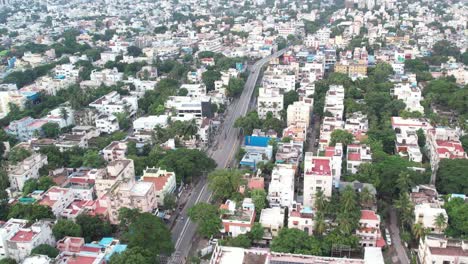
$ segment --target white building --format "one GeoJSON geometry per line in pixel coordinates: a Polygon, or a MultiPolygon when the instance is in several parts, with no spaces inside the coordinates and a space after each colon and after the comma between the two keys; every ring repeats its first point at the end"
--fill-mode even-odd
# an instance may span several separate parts
{"type": "Polygon", "coordinates": [[[59,218],[61,214],[74,200],[74,196],[72,191],[67,188],[62,188],[55,186],[53,186],[43,194],[42,198],[37,202],[41,205],[45,206],[50,207],[54,215],[59,218]]]}
{"type": "Polygon", "coordinates": [[[362,144],[352,144],[347,146],[347,165],[346,169],[348,173],[352,173],[353,174],[357,173],[358,170],[360,165],[364,163],[371,163],[372,161],[372,156],[371,149],[369,146],[362,144]]]}
{"type": "Polygon", "coordinates": [[[322,191],[324,196],[329,198],[332,194],[333,181],[333,177],[336,172],[332,166],[331,157],[319,157],[315,156],[310,152],[306,152],[305,156],[304,167],[304,188],[303,192],[304,196],[304,206],[314,208],[315,198],[317,191],[322,191]]]}
{"type": "Polygon", "coordinates": [[[184,121],[182,120],[200,119],[204,116],[208,116],[211,115],[211,106],[210,99],[205,97],[201,98],[193,98],[186,96],[170,96],[168,100],[165,103],[166,109],[175,111],[174,119],[184,121]]]}
{"type": "Polygon", "coordinates": [[[78,80],[79,76],[80,69],[76,69],[73,64],[64,64],[60,65],[57,65],[54,70],[55,70],[55,74],[57,78],[71,79],[72,80],[76,82],[78,80]]]}
{"type": "Polygon", "coordinates": [[[95,122],[96,126],[96,127],[100,133],[105,133],[110,134],[119,130],[120,129],[118,121],[116,116],[114,115],[102,114],[97,117],[95,122]]]}
{"type": "Polygon", "coordinates": [[[52,223],[44,220],[38,221],[29,226],[29,221],[18,219],[10,219],[0,227],[0,259],[5,258],[14,258],[18,263],[31,254],[32,249],[41,244],[47,244],[52,246],[56,243],[51,230],[52,223]]]}
{"type": "Polygon", "coordinates": [[[314,213],[310,207],[303,207],[301,204],[297,203],[293,203],[293,204],[289,209],[288,224],[288,228],[295,228],[303,231],[310,235],[314,234],[313,233],[314,223],[314,213]]]}
{"type": "Polygon", "coordinates": [[[138,101],[137,97],[133,96],[122,96],[115,91],[113,91],[108,94],[101,97],[88,105],[96,109],[100,112],[98,113],[111,115],[119,113],[123,113],[127,112],[130,117],[135,114],[138,108],[138,101]]]}
{"type": "Polygon", "coordinates": [[[164,199],[166,195],[175,193],[176,187],[176,177],[174,172],[167,171],[160,168],[151,168],[147,168],[143,171],[143,175],[140,180],[146,182],[151,182],[154,184],[155,188],[156,199],[159,205],[164,205],[164,199]]]}
{"type": "Polygon", "coordinates": [[[125,158],[127,151],[127,142],[113,141],[107,146],[102,150],[103,155],[102,153],[104,159],[108,162],[112,162],[110,161],[125,159],[125,158]]]}
{"type": "Polygon", "coordinates": [[[423,100],[421,91],[418,86],[413,86],[409,83],[396,83],[393,90],[393,95],[396,99],[401,100],[405,103],[406,107],[406,110],[410,112],[415,112],[424,113],[424,107],[419,103],[423,100]]]}
{"type": "Polygon", "coordinates": [[[459,263],[468,263],[468,242],[466,241],[450,239],[439,235],[427,235],[426,237],[420,240],[418,251],[418,255],[419,263],[424,264],[436,264],[459,263]]]}
{"type": "Polygon", "coordinates": [[[112,69],[104,69],[100,71],[95,70],[94,69],[90,75],[90,81],[100,84],[104,84],[108,86],[116,85],[119,82],[123,81],[124,73],[119,72],[116,68],[112,69]]]}
{"type": "Polygon", "coordinates": [[[359,244],[363,247],[381,247],[385,246],[385,242],[381,234],[380,227],[380,216],[371,210],[361,210],[361,216],[359,222],[359,228],[356,230],[356,234],[359,238],[359,244]]]}
{"type": "Polygon", "coordinates": [[[298,122],[304,123],[308,126],[310,125],[313,106],[313,99],[311,98],[305,98],[301,101],[298,101],[288,106],[287,113],[287,124],[288,126],[294,124],[298,122]]]}
{"type": "Polygon", "coordinates": [[[290,207],[294,200],[294,189],[295,175],[296,171],[294,165],[288,164],[277,164],[273,169],[271,178],[271,182],[269,186],[267,199],[271,207],[290,207]]]}
{"type": "Polygon", "coordinates": [[[160,115],[158,116],[151,116],[141,117],[133,121],[133,127],[136,132],[143,131],[151,131],[157,126],[166,127],[167,123],[168,117],[167,115],[160,115]]]}
{"type": "Polygon", "coordinates": [[[275,88],[279,89],[281,93],[286,93],[286,92],[295,90],[295,85],[296,79],[294,74],[290,74],[278,73],[266,71],[262,81],[262,87],[267,88],[275,88]]]}
{"type": "Polygon", "coordinates": [[[197,98],[202,97],[206,95],[206,86],[202,83],[199,83],[195,84],[184,84],[179,88],[182,89],[186,89],[188,93],[187,92],[187,96],[194,98],[197,98]]]}
{"type": "Polygon", "coordinates": [[[266,208],[262,209],[259,222],[265,230],[264,234],[264,238],[268,239],[272,239],[272,238],[277,236],[279,232],[284,226],[285,216],[285,212],[283,208],[279,207],[274,207],[272,208],[266,208]]]}
{"type": "Polygon", "coordinates": [[[26,97],[21,94],[17,89],[16,85],[3,85],[1,86],[0,87],[0,118],[4,117],[10,112],[10,108],[9,104],[11,103],[17,105],[22,110],[26,101],[26,97]]]}
{"type": "Polygon", "coordinates": [[[39,170],[45,165],[47,165],[47,156],[37,153],[33,153],[33,154],[17,164],[9,166],[8,171],[8,175],[10,184],[10,188],[14,190],[21,191],[23,188],[26,181],[30,179],[35,179],[39,178],[39,170]]]}
{"type": "Polygon", "coordinates": [[[261,119],[265,119],[269,111],[272,113],[273,117],[281,119],[281,115],[280,113],[283,108],[283,96],[279,89],[275,89],[262,87],[259,90],[258,102],[257,107],[258,114],[261,119]]]}

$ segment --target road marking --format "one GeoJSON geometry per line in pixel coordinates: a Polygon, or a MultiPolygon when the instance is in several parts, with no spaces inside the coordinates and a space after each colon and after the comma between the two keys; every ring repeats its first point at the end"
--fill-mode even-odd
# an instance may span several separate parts
{"type": "MultiPolygon", "coordinates": [[[[183,236],[189,223],[190,223],[190,219],[187,215],[186,221],[179,237],[176,242],[175,248],[176,248],[180,245],[181,239],[183,236]]],[[[198,203],[202,194],[203,194],[204,190],[207,186],[207,184],[205,184],[202,188],[199,195],[195,201],[194,205],[195,204],[198,203]]]]}

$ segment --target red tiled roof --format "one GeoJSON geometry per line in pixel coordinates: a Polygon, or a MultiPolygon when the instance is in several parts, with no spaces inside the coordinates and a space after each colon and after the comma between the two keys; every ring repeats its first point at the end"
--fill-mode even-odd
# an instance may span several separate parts
{"type": "Polygon", "coordinates": [[[348,156],[348,160],[353,161],[359,161],[361,160],[361,156],[360,153],[349,153],[348,156]]]}
{"type": "Polygon", "coordinates": [[[361,210],[361,219],[366,220],[376,220],[377,222],[378,218],[374,211],[368,210],[361,210]]]}
{"type": "Polygon", "coordinates": [[[17,232],[10,240],[16,242],[27,242],[31,241],[35,234],[37,234],[32,231],[23,231],[21,230],[17,232]]]}
{"type": "Polygon", "coordinates": [[[169,173],[168,175],[156,177],[144,177],[141,179],[145,182],[151,182],[154,184],[156,192],[157,191],[161,191],[171,176],[169,173]]]}
{"type": "Polygon", "coordinates": [[[376,246],[379,247],[383,247],[387,244],[386,243],[385,241],[382,237],[378,239],[376,243],[376,246]]]}
{"type": "Polygon", "coordinates": [[[258,177],[256,178],[251,178],[248,183],[248,188],[252,190],[257,189],[264,189],[264,178],[262,177],[258,177]]]}
{"type": "Polygon", "coordinates": [[[322,175],[331,175],[331,171],[330,160],[328,159],[313,159],[313,161],[314,165],[312,169],[312,173],[322,175]]]}
{"type": "Polygon", "coordinates": [[[75,256],[68,258],[68,259],[66,263],[69,264],[93,264],[97,257],[93,256],[75,256]]]}
{"type": "Polygon", "coordinates": [[[450,256],[462,256],[467,257],[468,255],[468,250],[464,250],[460,247],[448,246],[446,248],[432,247],[430,247],[430,250],[433,255],[450,256]]]}

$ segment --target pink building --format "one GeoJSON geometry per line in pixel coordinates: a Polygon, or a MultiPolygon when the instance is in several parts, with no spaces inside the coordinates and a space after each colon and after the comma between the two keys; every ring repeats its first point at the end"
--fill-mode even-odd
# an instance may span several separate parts
{"type": "Polygon", "coordinates": [[[438,127],[428,131],[426,143],[431,163],[431,168],[434,174],[436,173],[441,159],[468,159],[467,155],[465,152],[459,139],[459,131],[452,129],[444,127],[438,127]]]}
{"type": "Polygon", "coordinates": [[[308,207],[304,207],[300,204],[296,203],[295,202],[289,210],[288,224],[288,228],[295,228],[303,231],[310,235],[314,234],[313,233],[314,221],[314,213],[312,209],[308,207]]]}

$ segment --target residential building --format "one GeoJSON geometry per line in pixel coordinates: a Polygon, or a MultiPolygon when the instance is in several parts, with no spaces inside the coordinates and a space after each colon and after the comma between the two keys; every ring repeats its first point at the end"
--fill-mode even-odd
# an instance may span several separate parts
{"type": "MultiPolygon", "coordinates": [[[[112,255],[124,252],[127,248],[127,244],[121,244],[119,240],[112,237],[103,237],[100,241],[96,241],[89,243],[85,243],[84,238],[80,237],[71,237],[67,236],[56,242],[56,247],[61,253],[58,257],[59,261],[64,261],[68,260],[71,256],[75,256],[77,262],[73,263],[93,263],[91,264],[100,263],[108,263],[112,255]]],[[[62,262],[65,263],[70,263],[68,262],[62,262]]]]}
{"type": "Polygon", "coordinates": [[[118,181],[126,181],[135,177],[135,173],[133,160],[125,159],[121,160],[115,160],[111,162],[107,165],[104,173],[96,173],[95,180],[95,187],[97,196],[101,197],[107,193],[118,181]]]}
{"type": "Polygon", "coordinates": [[[267,199],[269,203],[270,207],[290,207],[294,201],[294,188],[296,168],[295,165],[287,164],[278,164],[273,168],[272,173],[271,180],[268,191],[267,199]]]}
{"type": "Polygon", "coordinates": [[[360,165],[364,163],[371,163],[372,161],[372,157],[371,148],[368,146],[364,144],[351,144],[347,146],[347,160],[346,158],[347,165],[346,169],[348,173],[352,173],[353,174],[357,173],[360,165]]]}
{"type": "Polygon", "coordinates": [[[10,107],[9,104],[11,103],[17,106],[18,106],[19,109],[23,109],[24,105],[26,102],[26,96],[22,95],[20,91],[18,91],[16,84],[2,84],[4,85],[0,85],[0,118],[4,118],[10,111],[10,107]]]}
{"type": "Polygon", "coordinates": [[[170,96],[168,100],[165,103],[166,109],[175,111],[175,116],[172,117],[178,120],[183,120],[200,119],[203,117],[212,117],[211,108],[210,97],[197,98],[193,98],[186,96],[170,96]]]}
{"type": "Polygon", "coordinates": [[[47,156],[38,153],[34,153],[22,161],[15,165],[10,165],[8,169],[8,174],[10,185],[11,190],[21,191],[22,190],[26,181],[30,179],[35,179],[39,178],[39,171],[43,166],[48,164],[47,156]]]}
{"type": "Polygon", "coordinates": [[[282,95],[279,89],[268,88],[262,87],[259,90],[257,109],[258,114],[261,119],[265,119],[270,111],[272,116],[276,118],[281,118],[281,112],[283,109],[283,93],[282,95]]]}
{"type": "Polygon", "coordinates": [[[0,240],[1,244],[0,251],[0,258],[12,258],[19,262],[26,258],[36,246],[43,244],[54,245],[55,240],[52,234],[52,222],[41,220],[29,225],[27,220],[15,219],[12,218],[0,227],[0,240]]]}
{"type": "Polygon", "coordinates": [[[100,133],[103,133],[110,134],[119,130],[120,129],[117,117],[114,115],[105,114],[101,114],[96,118],[95,123],[96,127],[100,133]]]}
{"type": "Polygon", "coordinates": [[[424,107],[419,103],[423,100],[422,95],[420,88],[415,85],[410,84],[408,81],[404,83],[396,83],[392,91],[392,95],[398,100],[402,100],[406,106],[406,110],[410,112],[415,112],[424,113],[424,107]]]}
{"type": "Polygon", "coordinates": [[[271,208],[266,208],[262,209],[259,222],[262,226],[264,229],[264,234],[263,238],[266,239],[271,240],[272,238],[277,236],[281,228],[283,228],[285,219],[285,212],[284,208],[278,207],[275,207],[271,208]]]}
{"type": "Polygon", "coordinates": [[[289,142],[278,142],[277,145],[277,149],[276,153],[275,162],[278,164],[291,164],[297,166],[299,166],[299,164],[302,160],[303,148],[303,142],[295,142],[292,140],[289,142]]]}
{"type": "Polygon", "coordinates": [[[303,123],[296,123],[285,128],[282,133],[283,137],[287,137],[291,138],[294,142],[300,142],[304,143],[306,141],[307,133],[307,124],[303,123]]]}
{"type": "Polygon", "coordinates": [[[255,207],[251,198],[244,198],[244,200],[241,207],[237,208],[235,201],[228,200],[220,206],[222,213],[221,217],[222,223],[221,233],[225,233],[229,236],[236,237],[241,234],[245,234],[250,231],[254,224],[255,218],[255,207]]]}
{"type": "Polygon", "coordinates": [[[159,168],[147,168],[143,172],[143,176],[141,177],[141,181],[148,182],[152,182],[155,188],[156,198],[158,205],[164,205],[164,199],[166,195],[173,194],[176,189],[176,177],[174,172],[170,172],[159,168]]]}
{"type": "Polygon", "coordinates": [[[167,123],[168,117],[167,115],[160,115],[158,116],[151,116],[141,117],[133,121],[133,127],[136,132],[143,131],[141,130],[152,131],[156,126],[165,127],[166,127],[167,123]]]}
{"type": "Polygon", "coordinates": [[[434,235],[430,234],[420,239],[418,251],[418,255],[419,263],[424,264],[436,264],[459,263],[464,263],[468,262],[468,242],[463,240],[449,239],[442,235],[434,235]]]}
{"type": "Polygon", "coordinates": [[[287,107],[287,124],[288,126],[294,124],[298,122],[307,124],[308,127],[311,123],[311,119],[313,106],[313,99],[311,98],[305,98],[301,101],[297,101],[287,107]]]}
{"type": "Polygon", "coordinates": [[[314,234],[313,233],[314,225],[314,211],[309,207],[304,207],[299,203],[293,203],[291,207],[289,209],[288,224],[288,228],[295,228],[303,231],[310,235],[314,234]]]}
{"type": "Polygon", "coordinates": [[[104,84],[107,86],[110,86],[115,85],[119,82],[123,81],[124,73],[118,72],[117,68],[112,68],[114,69],[104,69],[100,71],[94,70],[92,72],[90,76],[90,81],[95,83],[99,85],[104,84]]]}
{"type": "Polygon", "coordinates": [[[74,201],[74,196],[72,191],[67,188],[63,188],[55,186],[53,186],[43,194],[41,198],[38,202],[38,204],[52,208],[50,209],[56,217],[59,218],[64,210],[74,201]]]}
{"type": "Polygon", "coordinates": [[[113,141],[101,151],[104,159],[108,162],[110,162],[116,160],[120,160],[125,159],[125,158],[127,151],[127,142],[113,141]]]}
{"type": "Polygon", "coordinates": [[[30,117],[24,117],[22,119],[10,122],[10,124],[4,129],[6,133],[17,138],[18,140],[23,141],[27,141],[42,134],[42,126],[49,122],[41,119],[34,119],[30,117]]]}
{"type": "Polygon", "coordinates": [[[138,108],[137,97],[133,96],[122,96],[115,91],[113,91],[99,98],[93,102],[89,104],[89,106],[95,108],[99,113],[103,114],[112,115],[120,113],[126,113],[129,117],[135,114],[138,108]]]}
{"type": "Polygon", "coordinates": [[[335,72],[346,74],[351,78],[353,79],[366,77],[367,75],[367,62],[363,60],[357,60],[351,61],[345,60],[339,62],[335,64],[335,72]]]}
{"type": "Polygon", "coordinates": [[[448,225],[448,215],[446,211],[442,206],[443,205],[443,201],[439,196],[437,191],[434,186],[419,185],[414,188],[410,194],[410,198],[414,206],[414,216],[415,218],[414,223],[420,223],[423,227],[428,229],[432,233],[443,233],[445,229],[448,225]],[[439,227],[436,223],[436,218],[443,214],[444,224],[443,222],[439,227]]]}
{"type": "Polygon", "coordinates": [[[380,216],[371,210],[361,210],[361,216],[359,222],[359,227],[356,231],[356,234],[359,238],[359,244],[363,247],[381,247],[385,246],[385,242],[382,236],[380,229],[380,216]]]}
{"type": "Polygon", "coordinates": [[[312,208],[314,207],[315,200],[315,196],[318,191],[322,191],[325,197],[331,197],[333,184],[333,178],[336,173],[335,169],[332,165],[331,157],[321,157],[315,156],[310,152],[306,152],[304,160],[304,192],[303,190],[304,197],[304,206],[312,208]]]}

